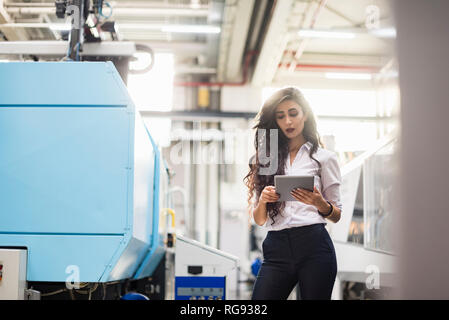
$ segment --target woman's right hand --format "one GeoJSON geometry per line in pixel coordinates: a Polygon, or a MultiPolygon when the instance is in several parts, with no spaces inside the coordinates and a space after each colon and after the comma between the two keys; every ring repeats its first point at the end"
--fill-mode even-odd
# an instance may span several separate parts
{"type": "Polygon", "coordinates": [[[266,186],[262,191],[259,201],[266,204],[267,203],[275,202],[279,200],[280,197],[279,194],[277,194],[274,186],[266,186]]]}

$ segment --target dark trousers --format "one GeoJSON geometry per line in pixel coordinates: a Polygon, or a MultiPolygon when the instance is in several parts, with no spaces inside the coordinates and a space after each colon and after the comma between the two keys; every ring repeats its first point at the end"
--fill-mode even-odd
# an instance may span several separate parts
{"type": "Polygon", "coordinates": [[[323,223],[286,229],[278,231],[269,231],[263,243],[263,262],[254,285],[252,297],[253,300],[286,300],[295,285],[299,285],[301,299],[330,300],[337,271],[337,264],[334,246],[330,237],[323,223]]]}

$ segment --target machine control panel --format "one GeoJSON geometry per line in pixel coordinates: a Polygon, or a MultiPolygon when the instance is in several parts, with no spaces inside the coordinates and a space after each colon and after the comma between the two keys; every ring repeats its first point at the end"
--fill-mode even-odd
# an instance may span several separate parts
{"type": "Polygon", "coordinates": [[[210,277],[195,276],[191,277],[175,277],[175,299],[180,300],[224,300],[226,295],[225,285],[226,281],[225,277],[210,277]]]}

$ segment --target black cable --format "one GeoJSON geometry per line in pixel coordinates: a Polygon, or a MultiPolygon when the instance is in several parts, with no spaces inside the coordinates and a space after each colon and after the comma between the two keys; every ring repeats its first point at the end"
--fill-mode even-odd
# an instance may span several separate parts
{"type": "Polygon", "coordinates": [[[103,291],[103,295],[102,300],[105,300],[106,298],[106,284],[104,283],[102,283],[103,291]]]}
{"type": "Polygon", "coordinates": [[[134,74],[142,74],[146,73],[152,69],[154,65],[154,52],[149,46],[141,44],[137,44],[135,45],[137,51],[146,52],[150,54],[151,56],[151,60],[150,64],[145,67],[141,69],[129,69],[129,73],[134,74]]]}

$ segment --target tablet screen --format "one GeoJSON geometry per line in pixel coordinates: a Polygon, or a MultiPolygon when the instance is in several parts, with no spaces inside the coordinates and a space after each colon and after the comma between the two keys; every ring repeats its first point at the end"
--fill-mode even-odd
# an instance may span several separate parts
{"type": "Polygon", "coordinates": [[[298,201],[289,193],[295,188],[300,188],[308,190],[313,192],[314,182],[314,176],[310,175],[299,175],[295,176],[289,175],[276,175],[274,178],[276,192],[280,194],[280,199],[277,201],[298,201]]]}

